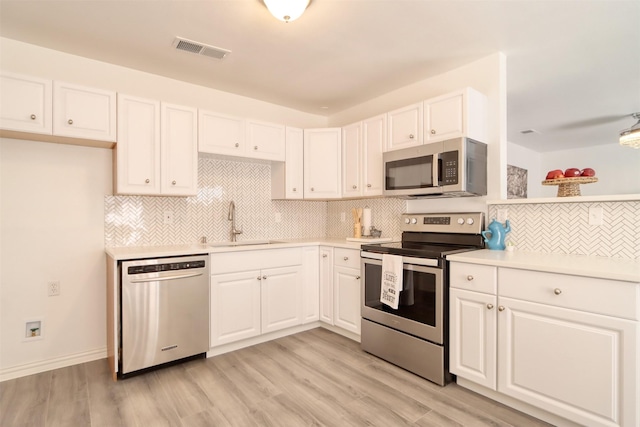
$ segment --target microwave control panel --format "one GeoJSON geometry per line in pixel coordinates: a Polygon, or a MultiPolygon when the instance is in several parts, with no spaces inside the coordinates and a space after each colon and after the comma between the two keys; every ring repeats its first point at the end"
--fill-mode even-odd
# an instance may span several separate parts
{"type": "Polygon", "coordinates": [[[442,178],[441,185],[454,185],[458,184],[458,151],[450,151],[442,153],[440,156],[442,169],[441,176],[442,178]]]}

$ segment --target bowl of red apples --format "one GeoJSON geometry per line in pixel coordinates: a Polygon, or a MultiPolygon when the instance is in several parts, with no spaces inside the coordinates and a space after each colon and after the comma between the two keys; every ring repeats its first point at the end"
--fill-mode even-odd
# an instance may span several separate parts
{"type": "Polygon", "coordinates": [[[594,169],[590,168],[579,169],[577,168],[569,168],[563,171],[559,169],[549,171],[546,176],[546,179],[541,183],[544,185],[558,185],[558,197],[577,196],[581,196],[579,184],[587,184],[597,182],[596,173],[594,169]]]}

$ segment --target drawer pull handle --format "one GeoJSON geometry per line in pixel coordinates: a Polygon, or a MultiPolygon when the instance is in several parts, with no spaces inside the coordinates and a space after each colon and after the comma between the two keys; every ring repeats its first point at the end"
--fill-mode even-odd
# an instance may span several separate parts
{"type": "Polygon", "coordinates": [[[31,114],[30,118],[32,119],[30,120],[36,120],[36,118],[37,118],[35,114],[31,114]]]}
{"type": "Polygon", "coordinates": [[[174,179],[172,182],[172,185],[176,185],[176,181],[174,179]]]}
{"type": "Polygon", "coordinates": [[[434,129],[432,129],[430,133],[433,135],[437,134],[436,133],[436,130],[434,129]]]}
{"type": "Polygon", "coordinates": [[[258,150],[258,146],[254,146],[254,150],[258,150]]]}
{"type": "Polygon", "coordinates": [[[468,275],[467,278],[468,281],[471,281],[475,278],[471,275],[468,275]]]}
{"type": "Polygon", "coordinates": [[[146,178],[145,183],[149,184],[147,183],[150,183],[150,181],[151,180],[147,179],[146,178]]]}
{"type": "Polygon", "coordinates": [[[412,134],[410,134],[409,137],[409,139],[414,139],[414,135],[412,134]]]}
{"type": "Polygon", "coordinates": [[[487,305],[487,309],[491,310],[492,309],[494,308],[494,305],[490,303],[488,304],[487,305]]]}
{"type": "Polygon", "coordinates": [[[505,310],[505,307],[500,305],[498,308],[498,310],[502,312],[503,311],[505,310]]]}
{"type": "Polygon", "coordinates": [[[562,292],[562,290],[558,288],[555,288],[554,290],[554,294],[556,295],[560,295],[562,292]]]}
{"type": "Polygon", "coordinates": [[[322,256],[323,258],[327,258],[327,254],[323,254],[322,256]]]}
{"type": "Polygon", "coordinates": [[[239,147],[239,143],[235,143],[235,147],[238,148],[239,147]]]}
{"type": "Polygon", "coordinates": [[[367,184],[367,187],[370,188],[373,186],[371,184],[367,184]]]}
{"type": "Polygon", "coordinates": [[[73,125],[73,120],[71,119],[69,119],[68,122],[69,125],[73,125]]]}
{"type": "Polygon", "coordinates": [[[349,258],[345,256],[343,259],[345,260],[343,261],[348,261],[349,258]]]}
{"type": "Polygon", "coordinates": [[[353,185],[352,188],[355,189],[358,187],[355,185],[353,185]]]}

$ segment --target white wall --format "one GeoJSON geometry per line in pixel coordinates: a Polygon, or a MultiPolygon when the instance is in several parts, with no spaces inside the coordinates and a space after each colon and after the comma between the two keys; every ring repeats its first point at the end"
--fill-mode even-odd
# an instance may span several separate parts
{"type": "Polygon", "coordinates": [[[543,168],[541,164],[542,154],[532,150],[510,142],[509,141],[507,151],[507,164],[519,167],[527,170],[527,198],[534,198],[543,197],[542,193],[543,187],[540,182],[546,177],[546,170],[543,176],[543,168]]]}
{"type": "Polygon", "coordinates": [[[105,303],[106,289],[106,264],[104,252],[104,195],[111,193],[112,150],[7,139],[0,139],[0,231],[1,235],[0,286],[0,378],[9,374],[12,370],[34,368],[43,361],[64,364],[66,357],[89,360],[104,357],[106,325],[105,303]],[[24,343],[25,320],[43,319],[43,339],[24,343]],[[61,295],[53,297],[47,297],[47,281],[60,280],[61,295]]]}
{"type": "MultiPolygon", "coordinates": [[[[558,169],[566,170],[571,167],[582,169],[588,167],[592,168],[596,171],[597,183],[581,185],[580,189],[583,196],[628,194],[640,194],[640,149],[634,149],[614,143],[605,145],[541,153],[541,175],[543,180],[549,170],[558,169]]],[[[540,197],[555,197],[557,193],[557,186],[541,186],[540,197]]]]}
{"type": "Polygon", "coordinates": [[[488,110],[489,121],[487,142],[488,146],[488,197],[480,197],[453,199],[432,199],[410,200],[407,204],[407,212],[424,212],[487,211],[486,199],[506,199],[506,153],[507,149],[506,132],[506,57],[501,53],[496,53],[446,73],[406,86],[342,112],[332,115],[329,119],[329,126],[341,126],[417,102],[469,86],[488,96],[488,110]]]}

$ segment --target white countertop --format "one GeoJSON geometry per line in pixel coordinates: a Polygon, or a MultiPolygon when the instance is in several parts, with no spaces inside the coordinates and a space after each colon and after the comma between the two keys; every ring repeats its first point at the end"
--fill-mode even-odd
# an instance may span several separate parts
{"type": "Polygon", "coordinates": [[[447,260],[469,263],[548,272],[600,278],[634,282],[640,283],[640,261],[627,259],[561,254],[537,253],[517,251],[512,252],[486,249],[447,256],[447,260]]]}
{"type": "Polygon", "coordinates": [[[352,249],[360,249],[362,243],[356,242],[351,242],[344,239],[310,238],[305,239],[283,239],[271,240],[272,243],[213,247],[217,243],[225,243],[223,242],[213,242],[206,244],[189,244],[157,246],[119,247],[109,247],[105,249],[106,253],[116,261],[147,258],[202,254],[272,249],[320,245],[352,249]]]}

